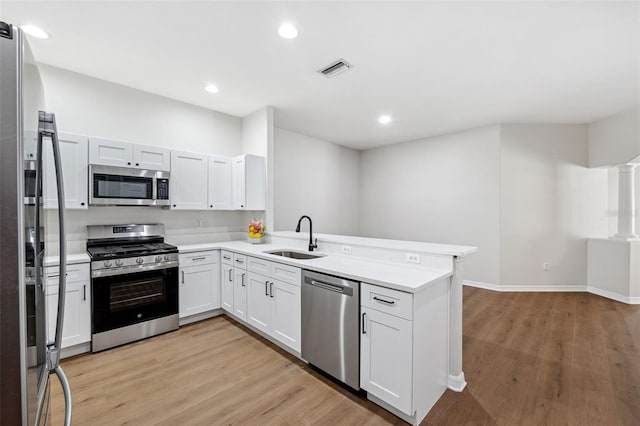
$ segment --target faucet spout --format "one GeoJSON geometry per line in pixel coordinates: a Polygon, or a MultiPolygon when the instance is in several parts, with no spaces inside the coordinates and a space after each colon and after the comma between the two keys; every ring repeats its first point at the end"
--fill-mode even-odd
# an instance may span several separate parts
{"type": "Polygon", "coordinates": [[[302,220],[306,218],[309,222],[310,229],[309,238],[310,236],[309,243],[309,251],[313,251],[313,249],[318,247],[317,244],[317,238],[315,244],[313,240],[312,227],[312,221],[310,217],[306,215],[304,215],[299,218],[295,231],[296,232],[300,232],[300,228],[302,220]]]}

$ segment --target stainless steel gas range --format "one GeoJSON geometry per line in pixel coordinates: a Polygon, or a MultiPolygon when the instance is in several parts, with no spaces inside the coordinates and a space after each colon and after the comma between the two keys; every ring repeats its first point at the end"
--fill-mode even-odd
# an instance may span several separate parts
{"type": "Polygon", "coordinates": [[[178,325],[178,272],[179,260],[177,247],[164,243],[164,226],[160,224],[148,224],[146,225],[123,225],[89,226],[87,230],[87,250],[91,258],[92,312],[92,351],[96,352],[177,329],[178,325]]]}

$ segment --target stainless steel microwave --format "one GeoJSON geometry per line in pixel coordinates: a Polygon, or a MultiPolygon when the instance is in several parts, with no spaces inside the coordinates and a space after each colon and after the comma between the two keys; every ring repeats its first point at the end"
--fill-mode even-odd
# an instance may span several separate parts
{"type": "Polygon", "coordinates": [[[107,205],[132,206],[169,206],[169,171],[142,170],[131,168],[97,165],[89,165],[89,204],[94,206],[107,205]]]}

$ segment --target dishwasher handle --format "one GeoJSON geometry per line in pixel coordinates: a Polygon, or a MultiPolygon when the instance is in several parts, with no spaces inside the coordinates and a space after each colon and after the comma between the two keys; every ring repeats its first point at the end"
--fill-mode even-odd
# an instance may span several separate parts
{"type": "Polygon", "coordinates": [[[353,289],[348,287],[335,284],[332,284],[312,279],[310,282],[311,285],[326,290],[334,292],[343,294],[349,296],[353,296],[353,289]]]}

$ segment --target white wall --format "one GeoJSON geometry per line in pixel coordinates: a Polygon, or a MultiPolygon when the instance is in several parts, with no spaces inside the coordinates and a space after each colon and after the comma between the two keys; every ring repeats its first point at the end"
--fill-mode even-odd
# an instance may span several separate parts
{"type": "Polygon", "coordinates": [[[587,162],[587,127],[579,125],[526,125],[509,124],[501,126],[501,176],[500,247],[501,285],[506,286],[584,286],[587,282],[587,238],[607,236],[607,186],[608,178],[606,169],[589,169],[587,162]],[[543,271],[543,262],[550,263],[550,271],[543,271]]]}
{"type": "MultiPolygon", "coordinates": [[[[275,127],[274,136],[274,215],[275,221],[274,230],[294,230],[300,215],[309,215],[313,220],[314,232],[350,235],[357,235],[360,208],[358,192],[359,188],[359,155],[357,151],[328,142],[309,137],[275,127]]],[[[303,230],[308,232],[308,224],[304,223],[303,230]]]]}
{"type": "Polygon", "coordinates": [[[636,108],[598,121],[589,125],[589,166],[594,167],[609,166],[628,162],[640,155],[640,108],[636,108]]]}
{"type": "Polygon", "coordinates": [[[490,126],[469,131],[367,150],[361,153],[361,207],[360,232],[362,236],[479,246],[479,251],[465,259],[465,279],[495,284],[499,282],[499,233],[500,203],[499,199],[500,177],[499,155],[500,131],[499,126],[490,126]]]}
{"type": "MultiPolygon", "coordinates": [[[[57,68],[43,65],[41,71],[49,110],[56,113],[58,128],[61,132],[77,133],[183,150],[232,156],[242,154],[244,145],[256,148],[257,144],[242,143],[251,138],[243,138],[243,119],[198,107],[57,68]]],[[[253,212],[173,211],[156,208],[124,207],[90,207],[86,211],[67,211],[67,228],[70,250],[74,252],[83,251],[87,225],[141,222],[148,223],[158,222],[166,225],[167,238],[179,242],[181,235],[192,234],[204,239],[229,238],[235,232],[244,232],[253,212]]],[[[48,211],[47,216],[47,239],[53,243],[57,238],[57,220],[55,211],[48,211]]],[[[48,244],[48,252],[52,254],[58,252],[54,244],[48,244]]]]}
{"type": "Polygon", "coordinates": [[[102,137],[183,150],[232,156],[242,154],[242,122],[240,118],[216,112],[134,89],[54,67],[43,65],[40,66],[46,96],[47,108],[56,114],[59,131],[84,134],[96,137],[102,137]]]}

